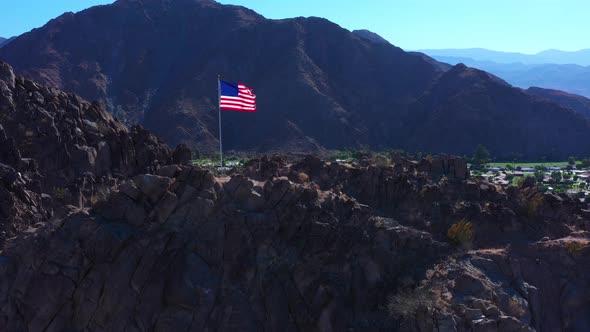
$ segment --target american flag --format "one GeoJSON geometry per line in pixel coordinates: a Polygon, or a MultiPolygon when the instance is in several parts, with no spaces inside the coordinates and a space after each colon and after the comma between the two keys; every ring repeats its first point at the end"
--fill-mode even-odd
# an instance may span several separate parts
{"type": "Polygon", "coordinates": [[[237,84],[224,81],[220,81],[220,110],[226,110],[244,112],[256,112],[256,96],[253,94],[251,89],[240,83],[237,84]]]}

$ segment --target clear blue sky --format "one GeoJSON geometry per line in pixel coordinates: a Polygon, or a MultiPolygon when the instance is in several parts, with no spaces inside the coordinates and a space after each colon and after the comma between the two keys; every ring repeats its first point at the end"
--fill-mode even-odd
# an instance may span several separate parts
{"type": "MultiPolygon", "coordinates": [[[[348,29],[366,28],[378,33],[396,45],[405,49],[482,47],[497,50],[530,53],[552,48],[571,51],[590,47],[588,35],[590,31],[590,1],[586,0],[368,0],[364,1],[340,0],[223,0],[219,2],[243,5],[256,11],[268,18],[285,18],[299,16],[317,16],[329,19],[348,29]]],[[[0,36],[7,37],[28,31],[67,11],[77,11],[94,5],[112,3],[114,0],[3,0],[0,6],[0,36]]]]}

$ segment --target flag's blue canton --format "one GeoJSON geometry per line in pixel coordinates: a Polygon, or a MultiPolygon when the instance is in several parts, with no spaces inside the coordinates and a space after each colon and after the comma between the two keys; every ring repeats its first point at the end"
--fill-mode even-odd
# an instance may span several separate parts
{"type": "Polygon", "coordinates": [[[229,83],[224,81],[220,81],[221,93],[222,96],[226,96],[237,97],[239,92],[237,85],[238,84],[229,83]]]}

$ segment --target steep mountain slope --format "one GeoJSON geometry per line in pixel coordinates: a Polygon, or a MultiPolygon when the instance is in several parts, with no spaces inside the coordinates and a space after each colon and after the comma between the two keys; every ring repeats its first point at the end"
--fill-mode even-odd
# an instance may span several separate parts
{"type": "Polygon", "coordinates": [[[0,55],[23,74],[91,99],[102,98],[116,116],[132,123],[141,122],[170,142],[187,141],[213,145],[217,136],[216,83],[217,74],[228,80],[241,80],[253,86],[258,97],[260,113],[247,115],[228,113],[223,115],[227,148],[277,147],[277,143],[299,142],[306,147],[315,145],[308,137],[328,147],[338,147],[372,143],[366,138],[372,115],[395,111],[417,97],[436,75],[436,70],[392,45],[371,43],[323,19],[313,18],[272,21],[242,7],[223,6],[211,1],[169,1],[151,0],[142,2],[122,0],[113,5],[93,8],[74,15],[66,14],[48,23],[45,27],[24,35],[4,49],[0,55]],[[34,47],[29,56],[23,56],[22,47],[34,47]]]}
{"type": "Polygon", "coordinates": [[[420,99],[420,107],[414,110],[413,115],[417,127],[409,137],[409,144],[424,150],[432,149],[436,151],[447,148],[451,153],[463,155],[471,153],[474,142],[480,142],[487,145],[497,158],[508,158],[512,152],[517,151],[526,156],[543,156],[550,159],[563,157],[569,153],[574,155],[583,151],[590,151],[590,145],[587,141],[588,131],[588,120],[571,110],[561,109],[557,111],[554,103],[528,95],[519,89],[515,89],[502,80],[488,73],[461,65],[457,65],[440,77],[436,85],[420,99]],[[571,142],[578,146],[572,147],[565,143],[571,142]],[[466,141],[464,137],[469,137],[470,141],[466,141]]]}
{"type": "Polygon", "coordinates": [[[389,44],[389,42],[378,34],[366,29],[359,29],[361,30],[356,30],[352,31],[352,33],[358,36],[374,42],[379,43],[389,44]]]}
{"type": "Polygon", "coordinates": [[[546,99],[556,103],[560,105],[573,110],[589,119],[590,119],[590,99],[578,95],[572,94],[557,90],[545,89],[536,87],[532,87],[528,89],[527,88],[526,93],[546,99]]]}
{"type": "MultiPolygon", "coordinates": [[[[216,81],[218,73],[228,80],[240,80],[254,87],[259,101],[259,112],[254,114],[223,113],[224,144],[227,149],[255,149],[259,150],[337,148],[368,146],[376,149],[403,148],[470,153],[479,142],[496,151],[511,149],[511,145],[499,144],[494,137],[480,137],[477,129],[457,118],[455,135],[462,142],[460,147],[444,144],[429,131],[417,132],[425,115],[415,109],[430,112],[435,103],[424,101],[423,93],[432,89],[454,94],[437,98],[463,99],[461,91],[451,91],[445,87],[432,88],[447,81],[438,79],[447,67],[423,56],[407,53],[390,44],[368,40],[321,18],[300,18],[281,20],[269,20],[243,7],[224,6],[208,0],[121,0],[112,5],[96,7],[74,14],[65,14],[44,26],[21,36],[0,50],[0,58],[12,63],[18,72],[50,85],[78,93],[87,98],[104,100],[108,110],[128,124],[141,123],[170,143],[186,142],[200,149],[215,151],[217,142],[216,81]]],[[[479,93],[457,103],[476,109],[483,105],[491,115],[506,111],[486,100],[501,98],[494,89],[483,88],[479,93]]],[[[511,116],[521,122],[498,127],[498,122],[480,124],[494,128],[498,136],[518,136],[513,131],[526,126],[529,119],[520,108],[513,107],[511,116]]],[[[545,108],[546,116],[539,120],[576,127],[563,109],[549,103],[545,108]]],[[[457,88],[467,88],[472,84],[488,87],[485,83],[465,79],[457,88]]],[[[519,153],[535,159],[528,147],[519,147],[519,153]]],[[[524,110],[536,107],[530,100],[522,99],[524,110]]],[[[541,141],[543,133],[531,133],[531,141],[541,141]]],[[[547,125],[550,135],[556,137],[558,131],[547,125]]],[[[570,142],[557,140],[557,147],[561,144],[571,146],[570,142]]],[[[587,154],[582,144],[576,154],[587,154]]],[[[526,115],[536,116],[536,111],[526,115]]]]}

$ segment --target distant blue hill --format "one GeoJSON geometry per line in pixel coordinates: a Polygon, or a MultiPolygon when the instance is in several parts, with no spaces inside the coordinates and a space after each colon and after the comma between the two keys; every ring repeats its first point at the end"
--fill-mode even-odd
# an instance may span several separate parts
{"type": "Polygon", "coordinates": [[[556,50],[547,50],[534,54],[526,54],[510,52],[502,52],[479,48],[472,48],[468,49],[436,49],[418,50],[436,58],[440,57],[469,58],[480,61],[490,61],[498,63],[547,64],[574,64],[582,66],[590,66],[590,48],[572,52],[556,50]]]}
{"type": "Polygon", "coordinates": [[[0,37],[0,48],[4,46],[9,43],[17,37],[12,37],[7,39],[7,38],[0,37]]]}
{"type": "Polygon", "coordinates": [[[505,80],[511,84],[525,89],[531,87],[540,87],[548,89],[560,90],[579,95],[590,97],[590,66],[584,66],[573,64],[534,64],[512,63],[502,63],[466,57],[458,57],[444,56],[429,54],[438,61],[444,62],[453,65],[460,63],[464,63],[465,65],[487,71],[505,80]]]}

